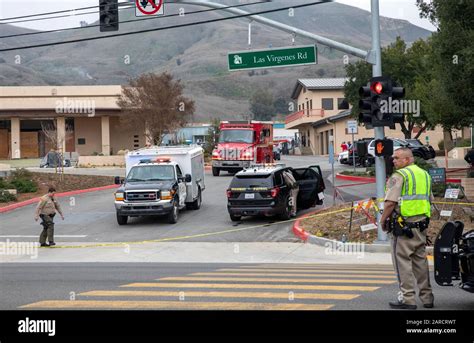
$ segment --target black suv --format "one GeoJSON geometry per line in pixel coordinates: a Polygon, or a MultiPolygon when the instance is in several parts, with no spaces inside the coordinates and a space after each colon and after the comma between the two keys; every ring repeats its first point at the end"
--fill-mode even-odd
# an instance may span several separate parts
{"type": "Polygon", "coordinates": [[[410,149],[412,149],[414,155],[422,158],[426,160],[430,159],[435,158],[436,154],[434,148],[430,145],[424,145],[417,139],[405,139],[405,140],[409,145],[410,149]]]}
{"type": "Polygon", "coordinates": [[[297,200],[297,210],[306,209],[323,203],[323,194],[325,187],[320,167],[318,166],[311,166],[307,168],[295,168],[280,166],[273,166],[269,167],[259,166],[245,169],[235,174],[227,191],[228,204],[227,207],[232,221],[240,221],[242,216],[254,216],[261,215],[270,216],[279,215],[281,219],[286,220],[290,218],[291,208],[289,204],[290,189],[285,183],[282,175],[283,171],[290,171],[299,185],[299,190],[297,200]]]}

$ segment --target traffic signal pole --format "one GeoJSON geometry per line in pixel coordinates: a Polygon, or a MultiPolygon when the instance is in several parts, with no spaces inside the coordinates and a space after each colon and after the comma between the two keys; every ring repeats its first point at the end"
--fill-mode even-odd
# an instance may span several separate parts
{"type": "MultiPolygon", "coordinates": [[[[382,76],[382,63],[381,58],[380,35],[379,6],[379,0],[371,0],[372,34],[372,49],[370,53],[375,57],[375,62],[372,67],[372,76],[377,77],[382,76]]],[[[381,199],[384,198],[385,192],[385,187],[386,173],[384,157],[375,156],[376,190],[376,195],[379,208],[384,208],[381,199]]],[[[381,214],[377,212],[377,221],[378,225],[377,230],[377,242],[382,243],[387,241],[387,234],[382,229],[380,222],[381,214]]],[[[384,127],[374,127],[374,131],[375,139],[385,139],[384,127]]]]}

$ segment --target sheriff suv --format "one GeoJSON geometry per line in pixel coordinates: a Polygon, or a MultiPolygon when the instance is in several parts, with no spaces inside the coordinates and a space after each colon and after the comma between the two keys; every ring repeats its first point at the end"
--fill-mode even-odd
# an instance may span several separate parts
{"type": "Polygon", "coordinates": [[[284,220],[290,219],[291,208],[289,199],[290,197],[290,189],[285,183],[282,175],[283,171],[290,171],[299,185],[299,190],[297,200],[297,210],[306,209],[323,203],[325,186],[320,167],[318,166],[312,166],[305,168],[293,168],[282,165],[263,165],[251,167],[237,173],[233,178],[227,191],[228,202],[227,206],[230,217],[232,221],[240,221],[243,216],[278,216],[284,220]]]}

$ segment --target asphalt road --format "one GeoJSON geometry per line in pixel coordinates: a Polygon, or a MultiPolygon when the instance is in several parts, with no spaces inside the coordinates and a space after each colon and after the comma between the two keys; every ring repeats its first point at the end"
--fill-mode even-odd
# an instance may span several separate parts
{"type": "MultiPolygon", "coordinates": [[[[235,223],[230,220],[226,207],[227,201],[225,192],[232,178],[231,174],[224,173],[218,177],[214,177],[207,171],[206,176],[206,189],[203,194],[203,203],[201,209],[196,211],[188,210],[180,211],[178,224],[172,225],[168,224],[165,217],[145,217],[131,218],[126,226],[119,226],[116,221],[113,194],[113,190],[102,191],[83,194],[71,197],[59,198],[65,217],[65,221],[56,216],[55,234],[57,243],[66,242],[124,242],[173,238],[177,241],[234,242],[294,242],[299,240],[291,232],[292,222],[280,223],[275,218],[257,217],[246,217],[240,222],[235,223]],[[251,227],[256,225],[255,229],[231,233],[217,233],[237,228],[251,227]],[[207,236],[197,237],[189,237],[204,234],[212,234],[207,236]]],[[[0,240],[8,239],[18,241],[36,241],[41,229],[39,222],[34,222],[33,217],[35,205],[30,205],[1,215],[0,240]]],[[[306,166],[313,164],[321,165],[326,182],[325,201],[324,207],[332,205],[332,196],[334,189],[330,181],[330,166],[326,158],[310,156],[285,156],[282,161],[288,165],[295,167],[306,166]]],[[[344,200],[349,201],[362,198],[360,194],[355,195],[343,192],[344,200]]],[[[300,216],[316,208],[299,212],[300,216]]],[[[343,167],[336,164],[338,171],[343,167]]]]}
{"type": "MultiPolygon", "coordinates": [[[[392,267],[388,265],[321,265],[296,264],[291,266],[282,264],[168,264],[156,263],[138,264],[128,263],[123,264],[99,263],[91,264],[0,264],[0,306],[2,310],[26,309],[227,309],[292,310],[388,310],[388,301],[395,299],[398,289],[392,267]]],[[[474,310],[474,301],[472,295],[456,288],[433,285],[435,297],[435,310],[474,310]]],[[[420,310],[422,304],[417,299],[420,310]]]]}

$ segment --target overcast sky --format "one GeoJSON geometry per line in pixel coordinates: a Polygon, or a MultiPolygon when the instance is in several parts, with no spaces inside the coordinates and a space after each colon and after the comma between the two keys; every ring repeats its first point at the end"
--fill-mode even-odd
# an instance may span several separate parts
{"type": "MultiPolygon", "coordinates": [[[[28,1],[8,0],[0,0],[0,18],[6,18],[68,9],[85,7],[98,5],[98,0],[32,0],[28,1]]],[[[430,24],[428,20],[419,18],[419,12],[415,4],[417,0],[380,0],[380,14],[389,17],[407,20],[412,23],[432,31],[434,31],[434,27],[430,24]]],[[[18,24],[16,25],[34,29],[43,30],[79,26],[79,21],[84,20],[90,23],[98,20],[98,14],[91,14],[82,16],[74,16],[66,18],[47,20],[18,24]]],[[[361,8],[370,11],[370,0],[335,0],[337,2],[361,8]]],[[[126,0],[118,0],[121,2],[126,0]]],[[[92,9],[87,11],[93,11],[92,9]]]]}

